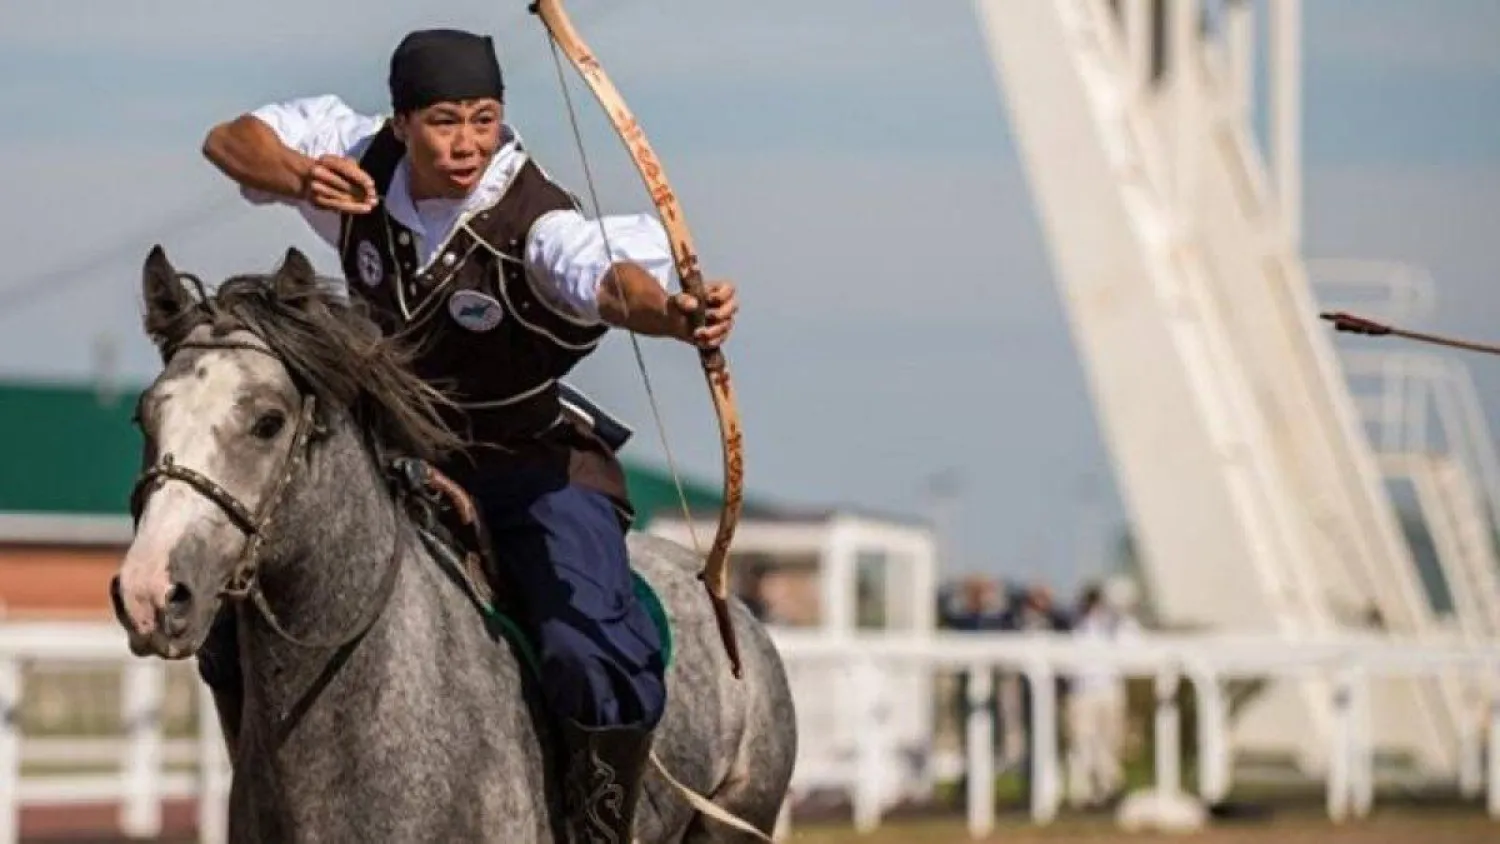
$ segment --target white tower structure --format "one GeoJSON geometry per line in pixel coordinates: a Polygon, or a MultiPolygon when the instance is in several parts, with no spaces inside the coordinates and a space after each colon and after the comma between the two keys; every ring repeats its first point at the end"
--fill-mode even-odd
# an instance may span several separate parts
{"type": "MultiPolygon", "coordinates": [[[[1496,527],[1500,525],[1500,459],[1471,374],[1462,357],[1398,342],[1378,349],[1348,349],[1342,356],[1344,368],[1383,471],[1394,487],[1407,486],[1432,545],[1437,567],[1424,570],[1424,582],[1441,625],[1471,644],[1500,640],[1500,552],[1496,545],[1496,527]]],[[[1429,324],[1435,299],[1434,282],[1422,268],[1400,263],[1345,259],[1321,259],[1310,266],[1328,309],[1355,310],[1374,319],[1412,327],[1429,324]]]]}
{"type": "MultiPolygon", "coordinates": [[[[1219,16],[1206,16],[1203,0],[974,0],[1051,255],[1052,264],[1134,533],[1153,603],[1168,624],[1313,637],[1377,623],[1391,632],[1427,636],[1453,629],[1435,615],[1398,520],[1384,473],[1386,468],[1370,443],[1326,323],[1320,321],[1300,240],[1300,0],[1269,0],[1263,17],[1245,0],[1213,4],[1219,16]],[[1266,37],[1270,154],[1264,154],[1252,128],[1255,44],[1266,37]]],[[[1382,753],[1418,775],[1451,776],[1464,712],[1462,689],[1442,677],[1427,681],[1374,679],[1371,729],[1382,753]]],[[[1237,715],[1234,741],[1240,752],[1271,754],[1311,772],[1324,769],[1333,690],[1315,678],[1270,686],[1237,715]]],[[[1451,484],[1425,497],[1435,502],[1459,485],[1451,484]]]]}

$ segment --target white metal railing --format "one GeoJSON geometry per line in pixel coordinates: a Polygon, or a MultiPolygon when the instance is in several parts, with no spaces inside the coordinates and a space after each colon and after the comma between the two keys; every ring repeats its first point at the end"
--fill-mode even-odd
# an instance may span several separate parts
{"type": "Polygon", "coordinates": [[[1449,574],[1450,588],[1467,592],[1454,598],[1468,605],[1463,623],[1493,629],[1500,621],[1500,552],[1493,535],[1500,522],[1500,460],[1470,372],[1462,361],[1430,352],[1399,350],[1344,351],[1342,363],[1350,387],[1364,398],[1363,416],[1371,442],[1380,451],[1389,476],[1407,477],[1417,490],[1423,518],[1438,545],[1443,568],[1463,575],[1455,579],[1449,574]]]}
{"type": "Polygon", "coordinates": [[[225,842],[229,769],[211,696],[194,677],[188,699],[171,701],[195,709],[190,738],[167,739],[163,715],[169,707],[166,692],[170,673],[190,670],[187,665],[136,658],[129,653],[123,631],[113,623],[61,622],[0,623],[0,710],[6,717],[0,723],[0,844],[14,844],[19,838],[22,806],[61,806],[91,803],[119,804],[118,832],[134,837],[152,837],[162,834],[164,799],[195,799],[200,842],[225,842]],[[85,694],[65,694],[60,700],[44,702],[51,708],[66,707],[68,717],[62,719],[89,736],[27,736],[21,713],[29,701],[26,676],[62,674],[71,670],[94,670],[117,675],[110,688],[89,677],[85,694]],[[103,712],[99,705],[112,703],[105,691],[116,692],[116,713],[103,712]],[[43,774],[26,770],[33,765],[50,769],[43,774]]]}
{"type": "Polygon", "coordinates": [[[1472,373],[1462,361],[1431,352],[1419,351],[1365,351],[1343,351],[1342,364],[1352,388],[1371,396],[1365,422],[1373,428],[1372,439],[1383,452],[1435,452],[1452,454],[1481,487],[1491,520],[1500,526],[1500,458],[1491,435],[1492,428],[1479,400],[1472,373]]]}
{"type": "MultiPolygon", "coordinates": [[[[1434,352],[1400,347],[1365,351],[1344,350],[1340,356],[1347,380],[1356,392],[1365,392],[1364,420],[1373,427],[1372,441],[1384,452],[1445,451],[1454,455],[1481,486],[1492,523],[1500,527],[1500,458],[1471,373],[1463,360],[1434,352]],[[1428,422],[1431,417],[1438,423],[1435,431],[1428,422]]],[[[1399,262],[1349,259],[1322,259],[1309,262],[1320,290],[1320,304],[1327,309],[1357,309],[1364,315],[1408,325],[1429,320],[1435,312],[1436,283],[1422,266],[1399,262]],[[1362,289],[1374,298],[1368,304],[1359,299],[1357,292],[1362,289]]]]}
{"type": "MultiPolygon", "coordinates": [[[[1500,524],[1500,461],[1472,377],[1463,360],[1434,352],[1392,344],[1384,348],[1339,350],[1344,377],[1354,396],[1370,443],[1378,451],[1388,479],[1400,476],[1412,484],[1425,522],[1437,548],[1440,566],[1454,603],[1457,627],[1480,637],[1492,636],[1500,617],[1500,550],[1495,547],[1494,531],[1500,524]]],[[[1436,283],[1424,267],[1404,262],[1349,259],[1322,259],[1308,263],[1324,310],[1347,310],[1409,327],[1430,320],[1435,311],[1436,283]]],[[[1466,696],[1464,688],[1451,677],[1443,684],[1450,690],[1449,701],[1466,696]]],[[[1459,759],[1461,777],[1471,777],[1473,760],[1459,759]]]]}
{"type": "MultiPolygon", "coordinates": [[[[1374,802],[1374,758],[1382,737],[1374,733],[1371,711],[1379,702],[1371,688],[1383,680],[1459,673],[1482,681],[1487,697],[1460,728],[1460,790],[1472,797],[1484,784],[1489,815],[1500,820],[1500,642],[1481,647],[1451,639],[1402,640],[1356,635],[1295,639],[1257,635],[1146,635],[1133,641],[1099,644],[1059,634],[1005,633],[942,633],[922,639],[869,634],[846,637],[808,636],[792,631],[772,631],[788,664],[824,666],[829,683],[867,690],[877,687],[870,679],[895,666],[967,672],[970,707],[965,728],[969,830],[978,839],[994,830],[994,710],[984,705],[996,669],[1028,677],[1033,709],[1031,817],[1041,825],[1055,818],[1065,794],[1059,764],[1058,707],[1054,681],[1077,671],[1117,670],[1123,677],[1153,678],[1157,692],[1155,747],[1156,789],[1166,793],[1183,793],[1176,690],[1183,678],[1192,684],[1197,701],[1198,797],[1211,802],[1228,795],[1233,775],[1225,681],[1262,678],[1325,683],[1331,690],[1332,719],[1325,775],[1328,813],[1334,820],[1366,816],[1374,802]],[[1487,754],[1488,771],[1480,769],[1487,754]]],[[[884,806],[879,800],[882,759],[870,749],[882,746],[888,710],[877,693],[842,696],[860,705],[847,714],[857,746],[832,753],[845,761],[842,770],[857,829],[868,831],[878,826],[884,806]]],[[[818,786],[828,787],[831,764],[820,765],[818,786]]],[[[794,780],[794,795],[805,784],[794,780]]]]}
{"type": "Polygon", "coordinates": [[[1369,259],[1324,257],[1304,259],[1310,279],[1319,296],[1320,303],[1330,310],[1353,310],[1364,316],[1379,320],[1405,323],[1430,319],[1435,312],[1436,284],[1429,272],[1420,265],[1404,262],[1369,259]]]}
{"type": "Polygon", "coordinates": [[[1446,455],[1415,452],[1382,456],[1382,465],[1388,475],[1405,477],[1411,482],[1437,556],[1438,564],[1451,599],[1458,626],[1477,639],[1488,641],[1500,635],[1500,571],[1489,521],[1469,476],[1455,459],[1446,455]]]}
{"type": "MultiPolygon", "coordinates": [[[[1327,756],[1328,812],[1334,818],[1365,815],[1374,801],[1373,755],[1382,738],[1371,731],[1372,686],[1384,679],[1458,672],[1481,680],[1487,696],[1461,731],[1461,790],[1473,796],[1486,786],[1488,812],[1500,819],[1500,643],[1462,644],[1455,639],[1412,641],[1363,636],[1297,639],[1257,635],[1146,635],[1124,642],[1101,644],[1059,634],[867,633],[838,636],[773,629],[772,634],[789,668],[823,670],[828,687],[815,693],[839,698],[852,728],[840,732],[852,746],[832,759],[799,758],[794,795],[815,775],[817,785],[846,788],[860,830],[879,826],[892,774],[885,753],[895,739],[890,695],[900,686],[882,682],[893,669],[967,672],[970,706],[964,728],[970,829],[977,838],[994,828],[994,712],[983,704],[995,670],[1014,672],[1030,678],[1034,721],[1030,737],[1033,760],[1032,818],[1042,824],[1056,817],[1064,792],[1059,763],[1058,705],[1053,681],[1081,670],[1115,669],[1125,676],[1154,678],[1157,690],[1155,759],[1158,790],[1181,793],[1182,775],[1175,690],[1184,678],[1193,685],[1198,708],[1198,794],[1209,801],[1224,797],[1231,787],[1231,747],[1224,682],[1237,678],[1321,679],[1333,689],[1335,721],[1327,756]]],[[[0,624],[0,706],[9,716],[0,723],[0,844],[18,841],[21,806],[118,803],[120,832],[145,838],[161,834],[163,799],[195,798],[201,841],[224,841],[229,773],[212,701],[196,678],[175,688],[178,696],[192,696],[197,718],[191,737],[167,740],[163,720],[171,665],[129,656],[122,632],[113,624],[71,623],[0,624]],[[69,665],[101,667],[118,672],[120,734],[86,739],[28,736],[17,713],[27,701],[23,679],[29,665],[55,671],[69,665]],[[112,761],[114,770],[33,774],[27,764],[112,761]]],[[[826,743],[805,741],[803,753],[827,750],[826,743]]],[[[70,706],[86,707],[95,701],[67,697],[70,706]]],[[[799,712],[812,709],[805,698],[798,701],[799,712]]]]}

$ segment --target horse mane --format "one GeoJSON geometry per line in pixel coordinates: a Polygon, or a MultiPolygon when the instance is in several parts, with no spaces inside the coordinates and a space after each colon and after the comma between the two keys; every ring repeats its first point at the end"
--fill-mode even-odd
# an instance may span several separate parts
{"type": "Polygon", "coordinates": [[[145,329],[159,340],[165,358],[197,328],[208,323],[215,338],[243,329],[252,332],[274,352],[302,388],[314,395],[322,407],[345,406],[358,424],[380,449],[433,460],[464,447],[467,442],[449,426],[442,413],[457,407],[443,391],[420,378],[412,367],[416,349],[398,337],[386,336],[371,317],[366,304],[341,292],[342,281],[311,276],[288,284],[284,269],[273,274],[240,274],[224,280],[211,295],[203,292],[202,283],[189,274],[178,274],[199,288],[198,306],[167,314],[147,314],[145,329]]]}

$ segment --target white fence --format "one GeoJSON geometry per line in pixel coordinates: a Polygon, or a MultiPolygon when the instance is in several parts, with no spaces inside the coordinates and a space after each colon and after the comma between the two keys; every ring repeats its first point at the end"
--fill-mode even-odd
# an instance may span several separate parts
{"type": "Polygon", "coordinates": [[[1180,720],[1176,693],[1181,680],[1189,680],[1196,695],[1199,797],[1211,803],[1229,795],[1233,762],[1225,682],[1246,679],[1284,679],[1318,684],[1332,699],[1336,721],[1325,773],[1329,816],[1336,820],[1367,815],[1375,793],[1375,751],[1382,738],[1371,731],[1371,709],[1380,703],[1371,689],[1384,679],[1445,675],[1461,677],[1481,691],[1459,735],[1462,764],[1457,788],[1468,797],[1484,794],[1489,815],[1500,820],[1500,643],[1486,647],[1432,641],[1416,642],[1369,636],[1293,640],[1213,635],[1146,635],[1135,641],[1101,645],[1058,634],[1008,633],[944,633],[920,637],[871,634],[838,639],[778,631],[776,638],[786,662],[797,667],[822,666],[836,699],[859,702],[839,734],[858,737],[847,746],[828,745],[820,731],[806,731],[795,789],[826,787],[841,775],[857,828],[868,831],[880,824],[890,767],[890,716],[894,709],[879,678],[896,668],[966,672],[970,707],[965,728],[968,823],[974,837],[984,837],[994,828],[994,709],[985,705],[996,670],[1017,673],[1029,679],[1033,718],[1030,734],[1032,763],[1031,815],[1041,825],[1055,818],[1065,795],[1059,761],[1057,680],[1074,672],[1113,668],[1126,677],[1155,678],[1155,789],[1166,794],[1182,793],[1180,720]],[[803,761],[819,773],[815,783],[799,779],[803,761]]]}
{"type": "MultiPolygon", "coordinates": [[[[843,724],[830,735],[807,728],[806,717],[827,718],[811,700],[798,701],[803,747],[794,791],[816,786],[846,789],[860,830],[878,827],[892,791],[889,749],[912,736],[895,695],[906,694],[913,671],[967,671],[971,706],[965,727],[969,827],[977,838],[995,825],[992,785],[995,771],[993,710],[983,705],[996,669],[1028,676],[1033,706],[1033,819],[1040,824],[1055,818],[1062,801],[1055,680],[1076,671],[1111,666],[1127,676],[1155,678],[1157,693],[1155,744],[1157,788],[1170,793],[1182,789],[1176,688],[1186,678],[1196,693],[1199,796],[1211,801],[1228,795],[1232,776],[1225,681],[1246,678],[1278,678],[1320,683],[1333,697],[1338,718],[1326,770],[1328,811],[1335,819],[1364,816],[1374,802],[1374,750],[1381,738],[1371,733],[1372,688],[1380,679],[1448,673],[1467,678],[1484,693],[1460,737],[1463,766],[1458,785],[1466,796],[1484,795],[1490,815],[1500,819],[1500,648],[1360,637],[1292,641],[1254,637],[1152,635],[1108,647],[1050,634],[994,634],[862,635],[843,638],[774,631],[790,670],[823,673],[843,724]]],[[[111,624],[0,624],[0,704],[6,716],[0,729],[0,844],[17,841],[21,806],[107,802],[120,804],[119,829],[128,835],[151,836],[160,833],[163,799],[196,798],[201,841],[223,841],[229,770],[211,700],[192,674],[192,665],[131,658],[118,628],[111,624]],[[57,733],[57,724],[78,724],[78,713],[105,706],[114,732],[82,737],[57,733]],[[75,669],[103,671],[87,688],[62,694],[45,677],[75,669]],[[64,708],[69,714],[42,735],[27,732],[23,709],[64,708]],[[176,706],[177,737],[169,739],[165,722],[176,706]]]]}
{"type": "Polygon", "coordinates": [[[122,631],[116,624],[58,623],[0,623],[0,739],[0,844],[13,844],[19,840],[21,807],[119,803],[118,830],[129,836],[152,837],[162,833],[164,799],[196,798],[200,841],[225,842],[229,767],[211,696],[191,677],[176,688],[197,690],[168,701],[169,676],[193,672],[192,665],[131,657],[122,631]],[[28,735],[24,727],[23,709],[46,709],[39,719],[67,723],[77,735],[28,735]],[[197,710],[187,713],[194,727],[190,736],[168,741],[163,718],[173,703],[197,710]],[[82,674],[69,683],[54,675],[82,674]],[[36,699],[44,689],[52,700],[36,699]]]}

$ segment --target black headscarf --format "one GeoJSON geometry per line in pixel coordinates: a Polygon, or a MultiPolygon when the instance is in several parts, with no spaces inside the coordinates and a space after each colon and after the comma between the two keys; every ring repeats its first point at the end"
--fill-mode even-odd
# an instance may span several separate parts
{"type": "Polygon", "coordinates": [[[391,59],[389,83],[393,109],[398,113],[424,108],[438,102],[490,98],[503,101],[504,85],[492,38],[452,29],[435,29],[411,32],[396,47],[391,59]]]}

